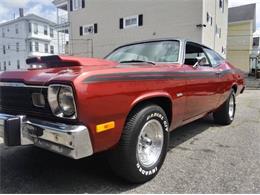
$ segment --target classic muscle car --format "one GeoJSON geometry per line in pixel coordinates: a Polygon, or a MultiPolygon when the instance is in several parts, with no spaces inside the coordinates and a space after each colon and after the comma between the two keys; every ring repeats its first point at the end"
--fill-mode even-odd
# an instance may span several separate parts
{"type": "Polygon", "coordinates": [[[27,64],[40,66],[37,68],[26,71],[6,72],[0,73],[0,130],[6,146],[15,146],[32,144],[39,147],[76,159],[84,158],[99,152],[108,151],[108,162],[116,174],[131,182],[140,183],[150,180],[158,173],[164,161],[167,151],[169,132],[179,127],[203,117],[212,112],[215,122],[222,125],[230,125],[234,119],[236,108],[236,96],[244,92],[245,86],[243,73],[223,59],[220,55],[207,47],[187,40],[173,38],[147,41],[129,44],[117,48],[104,59],[85,58],[64,56],[52,56],[32,58],[27,60],[27,64]]]}

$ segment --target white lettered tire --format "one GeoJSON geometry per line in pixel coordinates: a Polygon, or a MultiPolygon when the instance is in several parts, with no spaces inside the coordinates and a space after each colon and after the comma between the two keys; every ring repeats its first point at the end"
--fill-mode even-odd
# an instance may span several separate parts
{"type": "Polygon", "coordinates": [[[138,107],[133,110],[129,115],[119,143],[117,147],[112,151],[109,156],[109,161],[112,168],[116,174],[128,181],[134,183],[143,183],[150,180],[156,176],[162,165],[166,156],[168,147],[169,132],[169,125],[167,117],[163,109],[156,105],[147,104],[138,107]]]}

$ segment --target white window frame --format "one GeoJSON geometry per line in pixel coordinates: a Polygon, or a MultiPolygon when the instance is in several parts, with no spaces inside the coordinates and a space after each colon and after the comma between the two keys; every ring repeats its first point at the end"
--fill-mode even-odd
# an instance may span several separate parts
{"type": "Polygon", "coordinates": [[[224,14],[225,7],[224,3],[225,5],[225,0],[219,0],[219,7],[224,14]],[[221,4],[222,6],[223,7],[220,6],[221,4]]]}
{"type": "Polygon", "coordinates": [[[45,53],[49,53],[49,47],[48,43],[45,43],[44,46],[44,51],[45,53]]]}
{"type": "Polygon", "coordinates": [[[46,25],[44,25],[44,35],[48,36],[48,26],[46,25]]]}
{"type": "Polygon", "coordinates": [[[32,33],[32,23],[30,21],[28,24],[28,32],[31,33],[32,33]]]}
{"type": "Polygon", "coordinates": [[[17,24],[15,24],[15,33],[18,34],[19,34],[19,25],[17,24]]]}
{"type": "Polygon", "coordinates": [[[34,26],[34,34],[38,34],[39,33],[38,24],[36,23],[35,22],[33,28],[34,26]]]}
{"type": "Polygon", "coordinates": [[[219,28],[216,24],[216,35],[219,39],[220,37],[221,39],[222,33],[221,30],[222,32],[221,28],[219,28]]]}
{"type": "Polygon", "coordinates": [[[54,54],[54,46],[52,45],[50,45],[50,53],[53,54],[54,54]]]}
{"type": "Polygon", "coordinates": [[[206,14],[206,22],[210,24],[211,17],[208,11],[206,14]]]}
{"type": "Polygon", "coordinates": [[[72,1],[73,3],[72,7],[73,5],[73,11],[74,11],[78,10],[82,8],[82,0],[74,0],[72,1]]]}
{"type": "Polygon", "coordinates": [[[33,52],[33,42],[31,40],[29,43],[29,51],[32,52],[33,52]]]}
{"type": "Polygon", "coordinates": [[[53,38],[54,36],[54,29],[52,28],[50,28],[50,37],[53,38]]]}
{"type": "Polygon", "coordinates": [[[19,52],[20,48],[19,47],[20,45],[18,41],[16,44],[16,52],[19,52]]]}
{"type": "Polygon", "coordinates": [[[139,15],[134,15],[132,16],[124,17],[123,20],[123,28],[126,29],[131,28],[135,28],[139,26],[139,15]],[[126,24],[127,22],[127,20],[133,20],[131,19],[136,19],[136,24],[132,24],[128,25],[126,24]]]}
{"type": "Polygon", "coordinates": [[[2,31],[2,36],[4,39],[5,35],[5,28],[3,28],[2,31]]]}
{"type": "Polygon", "coordinates": [[[35,52],[39,52],[39,42],[35,42],[35,52]]]}
{"type": "Polygon", "coordinates": [[[17,60],[17,68],[18,70],[21,69],[20,64],[20,60],[17,60]]]}
{"type": "Polygon", "coordinates": [[[94,25],[95,24],[91,24],[89,25],[84,25],[83,28],[83,33],[84,37],[86,35],[91,35],[95,34],[94,30],[95,32],[94,25]],[[90,28],[91,27],[92,28],[92,32],[87,31],[86,33],[85,29],[87,28],[90,28]]]}
{"type": "Polygon", "coordinates": [[[6,54],[6,47],[7,46],[3,45],[3,54],[6,54]]]}

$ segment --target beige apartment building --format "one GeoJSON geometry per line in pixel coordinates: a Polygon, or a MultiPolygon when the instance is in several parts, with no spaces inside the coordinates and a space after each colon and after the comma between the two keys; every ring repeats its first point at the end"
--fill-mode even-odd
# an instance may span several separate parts
{"type": "Polygon", "coordinates": [[[68,19],[69,23],[68,27],[70,36],[69,45],[69,53],[72,55],[101,57],[105,56],[114,49],[121,45],[137,41],[171,37],[177,37],[186,38],[206,45],[214,49],[223,56],[226,57],[227,32],[228,0],[137,0],[55,0],[53,3],[57,6],[58,10],[68,11],[68,19]]]}
{"type": "Polygon", "coordinates": [[[246,5],[237,7],[229,8],[229,19],[228,32],[227,57],[228,61],[238,67],[242,70],[246,72],[250,72],[250,57],[252,52],[253,46],[253,34],[256,29],[256,4],[250,4],[246,5]]]}

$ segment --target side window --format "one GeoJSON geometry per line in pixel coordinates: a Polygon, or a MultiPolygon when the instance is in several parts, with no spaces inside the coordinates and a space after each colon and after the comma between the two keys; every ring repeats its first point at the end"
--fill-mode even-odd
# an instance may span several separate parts
{"type": "Polygon", "coordinates": [[[222,58],[216,53],[212,50],[207,48],[204,48],[204,50],[210,61],[213,67],[215,67],[219,65],[223,62],[223,58],[222,58]]]}
{"type": "Polygon", "coordinates": [[[202,47],[196,44],[190,42],[189,41],[186,45],[185,59],[185,63],[186,65],[190,65],[192,66],[196,64],[197,62],[197,57],[205,57],[207,61],[206,60],[205,66],[211,66],[210,62],[207,55],[205,53],[202,47]]]}

